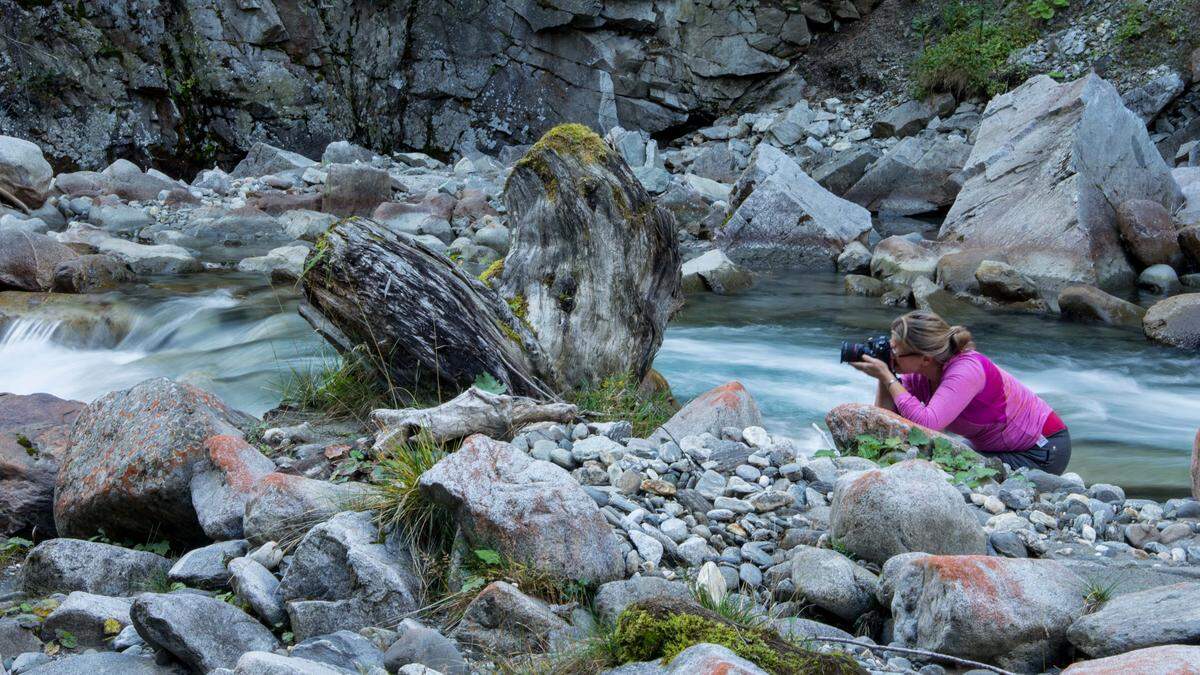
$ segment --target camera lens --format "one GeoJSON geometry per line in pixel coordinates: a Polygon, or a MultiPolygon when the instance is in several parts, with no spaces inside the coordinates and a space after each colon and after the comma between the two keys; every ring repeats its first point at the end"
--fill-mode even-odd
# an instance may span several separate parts
{"type": "Polygon", "coordinates": [[[856,343],[844,340],[841,344],[840,362],[845,363],[861,361],[865,347],[862,343],[856,343]]]}

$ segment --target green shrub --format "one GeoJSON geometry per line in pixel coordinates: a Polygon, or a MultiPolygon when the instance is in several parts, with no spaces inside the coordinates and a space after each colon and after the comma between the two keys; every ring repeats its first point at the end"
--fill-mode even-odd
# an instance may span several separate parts
{"type": "Polygon", "coordinates": [[[1149,8],[1143,0],[1131,0],[1122,7],[1122,18],[1114,34],[1114,39],[1120,43],[1128,42],[1138,37],[1144,32],[1149,15],[1149,8]]]}
{"type": "MultiPolygon", "coordinates": [[[[866,433],[855,437],[855,447],[846,451],[848,455],[862,457],[886,466],[905,458],[910,450],[916,450],[918,456],[933,462],[949,474],[953,482],[975,487],[999,474],[998,470],[986,464],[983,457],[973,451],[956,449],[953,444],[943,437],[932,438],[921,429],[913,427],[905,440],[895,435],[882,440],[866,433]]],[[[813,457],[834,457],[838,454],[831,450],[819,450],[813,457]]]]}
{"type": "Polygon", "coordinates": [[[954,31],[923,51],[916,60],[914,70],[918,96],[923,97],[938,91],[949,92],[960,98],[979,96],[991,97],[1003,92],[1017,75],[1007,64],[1009,53],[1029,43],[1021,33],[998,23],[982,22],[973,27],[954,31]]]}

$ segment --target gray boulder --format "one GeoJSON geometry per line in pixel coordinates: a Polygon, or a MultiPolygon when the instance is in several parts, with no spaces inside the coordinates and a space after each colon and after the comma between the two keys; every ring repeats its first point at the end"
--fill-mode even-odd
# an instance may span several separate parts
{"type": "Polygon", "coordinates": [[[0,658],[6,658],[4,654],[15,655],[29,652],[40,653],[43,647],[43,643],[30,627],[23,626],[16,618],[0,618],[0,658]]]}
{"type": "Polygon", "coordinates": [[[1138,275],[1137,286],[1141,289],[1157,295],[1168,295],[1178,292],[1182,286],[1177,273],[1171,266],[1164,264],[1157,264],[1146,268],[1138,275]]]}
{"type": "Polygon", "coordinates": [[[1120,242],[1116,221],[1116,207],[1132,199],[1149,199],[1174,212],[1184,197],[1161,156],[1151,144],[1144,124],[1124,106],[1112,85],[1093,74],[1063,85],[1044,75],[1033,77],[1021,86],[993,99],[988,105],[965,171],[968,177],[941,227],[938,238],[968,247],[1001,249],[1016,269],[1042,283],[1084,283],[1106,288],[1133,281],[1133,273],[1120,242]],[[1052,181],[1030,181],[1029,175],[1056,176],[1052,181]]]}
{"type": "Polygon", "coordinates": [[[105,648],[108,641],[131,623],[130,612],[133,598],[120,598],[75,591],[70,593],[66,599],[47,616],[42,626],[43,634],[53,636],[66,632],[74,635],[79,645],[85,647],[105,648]]]}
{"type": "Polygon", "coordinates": [[[964,178],[961,171],[971,153],[971,145],[961,138],[936,134],[931,136],[917,136],[906,138],[891,148],[869,168],[861,178],[844,195],[845,199],[856,203],[873,212],[908,215],[932,212],[952,204],[960,189],[964,178]]]}
{"type": "Polygon", "coordinates": [[[594,600],[594,608],[598,618],[613,625],[623,610],[633,603],[658,598],[673,598],[687,601],[692,597],[689,588],[681,582],[667,580],[660,577],[637,577],[626,580],[615,581],[604,584],[598,588],[594,600]]]}
{"type": "Polygon", "coordinates": [[[353,508],[369,493],[369,488],[361,483],[335,483],[307,478],[293,474],[271,473],[259,481],[251,497],[245,502],[242,532],[251,545],[258,546],[274,541],[287,541],[299,538],[315,524],[327,520],[337,513],[353,508]]]}
{"type": "Polygon", "coordinates": [[[1063,317],[1075,321],[1093,321],[1113,325],[1141,328],[1146,310],[1139,306],[1111,295],[1092,286],[1082,285],[1072,285],[1063,288],[1059,293],[1057,303],[1063,317]]]}
{"type": "Polygon", "coordinates": [[[188,671],[176,665],[159,665],[153,657],[111,652],[95,652],[71,656],[24,671],[21,675],[183,675],[188,671]]]}
{"type": "Polygon", "coordinates": [[[162,191],[180,187],[176,182],[143,171],[136,165],[124,159],[117,159],[100,173],[105,179],[105,191],[118,196],[125,200],[140,201],[155,200],[162,191]]]}
{"type": "Polygon", "coordinates": [[[237,267],[238,271],[264,274],[270,276],[273,280],[296,281],[301,277],[305,261],[310,251],[310,247],[299,245],[289,245],[270,250],[266,255],[245,258],[238,262],[237,267]]]}
{"type": "Polygon", "coordinates": [[[986,553],[986,535],[960,494],[946,479],[944,473],[933,463],[922,460],[906,460],[887,468],[848,473],[836,480],[831,507],[831,535],[841,541],[846,548],[860,558],[881,564],[894,555],[916,551],[940,554],[986,553]]]}
{"type": "Polygon", "coordinates": [[[871,127],[872,135],[877,138],[897,137],[902,138],[916,134],[926,127],[929,121],[936,116],[950,114],[954,109],[954,97],[948,94],[939,94],[924,100],[910,100],[890,109],[876,120],[871,127]]]}
{"type": "Polygon", "coordinates": [[[287,620],[286,608],[280,593],[280,583],[270,571],[252,558],[239,557],[229,560],[227,578],[237,596],[261,619],[269,626],[283,625],[287,620]]]}
{"type": "Polygon", "coordinates": [[[375,156],[375,152],[346,140],[341,140],[328,143],[320,159],[323,164],[351,164],[355,162],[370,162],[375,156]]]}
{"type": "Polygon", "coordinates": [[[133,550],[97,542],[63,538],[49,540],[39,544],[30,551],[22,568],[22,587],[31,597],[39,597],[53,593],[69,593],[73,591],[82,591],[99,595],[122,596],[135,594],[151,586],[157,581],[165,578],[172,564],[165,558],[152,553],[133,550]]]}
{"type": "Polygon", "coordinates": [[[284,150],[259,141],[253,145],[245,157],[237,165],[229,175],[234,178],[258,177],[287,171],[300,170],[313,166],[316,162],[297,153],[284,150]]]}
{"type": "Polygon", "coordinates": [[[227,566],[229,561],[245,554],[247,549],[247,542],[243,540],[233,540],[216,543],[190,551],[176,561],[167,574],[170,581],[182,583],[189,587],[212,590],[224,590],[229,588],[230,576],[227,566]]]}
{"type": "Polygon", "coordinates": [[[250,651],[242,655],[237,661],[232,671],[234,675],[347,675],[347,673],[356,672],[333,667],[314,661],[306,659],[281,655],[265,651],[250,651]]]}
{"type": "Polygon", "coordinates": [[[279,593],[286,603],[293,633],[301,640],[343,629],[355,629],[392,624],[406,613],[417,609],[422,582],[412,568],[409,553],[394,546],[377,543],[380,537],[371,513],[344,512],[311,529],[298,545],[279,586],[279,593]]]}
{"type": "Polygon", "coordinates": [[[799,597],[848,622],[852,622],[870,609],[873,604],[878,580],[876,576],[836,551],[800,545],[793,550],[791,565],[791,579],[799,597]]]}
{"type": "Polygon", "coordinates": [[[866,144],[838,154],[816,166],[811,172],[811,176],[820,185],[835,195],[842,196],[863,177],[869,167],[881,156],[879,150],[866,144]]]}
{"type": "Polygon", "coordinates": [[[1147,337],[1165,344],[1191,350],[1200,349],[1200,293],[1187,293],[1156,302],[1145,314],[1143,321],[1143,329],[1147,337]]]}
{"type": "Polygon", "coordinates": [[[35,144],[25,140],[8,136],[0,136],[0,187],[24,203],[28,208],[33,209],[42,205],[48,195],[53,172],[51,167],[44,157],[40,148],[35,144]]]}
{"type": "Polygon", "coordinates": [[[55,269],[52,282],[52,290],[62,293],[86,293],[111,287],[135,280],[136,276],[128,265],[111,255],[97,254],[87,254],[61,262],[55,269]]]}
{"type": "Polygon", "coordinates": [[[462,619],[450,636],[463,644],[487,654],[513,655],[547,651],[551,633],[567,628],[568,624],[560,618],[542,601],[523,594],[513,586],[503,581],[495,581],[480,592],[467,608],[462,619]]]}
{"type": "Polygon", "coordinates": [[[565,470],[549,462],[537,460],[505,443],[479,435],[467,438],[460,450],[444,458],[419,478],[421,494],[453,509],[462,532],[473,547],[493,549],[514,560],[522,560],[532,567],[559,577],[601,583],[623,577],[625,566],[612,528],[604,519],[594,501],[565,470]]]}
{"type": "Polygon", "coordinates": [[[761,413],[754,399],[747,389],[739,382],[732,381],[709,390],[698,396],[673,415],[662,427],[673,439],[681,439],[685,436],[702,434],[707,432],[719,437],[725,427],[733,427],[741,429],[752,426],[763,426],[761,413]]]}
{"type": "Polygon", "coordinates": [[[865,245],[858,241],[851,241],[843,250],[837,259],[836,265],[838,273],[860,275],[869,273],[872,255],[865,245]]]}
{"type": "Polygon", "coordinates": [[[195,593],[178,592],[169,594],[145,593],[136,598],[131,609],[132,622],[140,636],[149,644],[168,652],[195,671],[206,672],[216,668],[234,668],[242,654],[249,651],[271,651],[279,647],[279,642],[267,628],[233,605],[195,593]]]}
{"type": "Polygon", "coordinates": [[[1152,646],[1174,644],[1195,644],[1200,638],[1200,582],[1186,582],[1130,593],[1121,594],[1108,600],[1101,608],[1076,620],[1071,626],[1067,634],[1070,641],[1080,651],[1093,657],[1103,657],[1152,646]]]}
{"type": "Polygon", "coordinates": [[[0,230],[0,290],[46,291],[52,288],[57,267],[80,256],[77,252],[43,234],[24,232],[13,230],[0,230]]]}
{"type": "Polygon", "coordinates": [[[321,210],[341,217],[356,216],[370,216],[378,205],[391,199],[392,195],[392,180],[387,171],[363,164],[334,164],[328,168],[328,176],[325,183],[321,210]]]}
{"type": "Polygon", "coordinates": [[[930,556],[912,555],[884,567],[882,585],[891,588],[890,606],[894,622],[894,640],[900,646],[919,648],[988,662],[1018,672],[1039,672],[1062,657],[1066,647],[1068,626],[1084,612],[1084,583],[1079,577],[1055,561],[977,556],[930,556]]]}
{"type": "Polygon", "coordinates": [[[1135,199],[1122,203],[1117,209],[1117,224],[1121,237],[1127,248],[1140,267],[1145,268],[1153,265],[1164,264],[1174,267],[1181,267],[1184,261],[1177,232],[1170,213],[1159,202],[1141,199],[1135,199]]]}
{"type": "Polygon", "coordinates": [[[0,468],[0,529],[1,538],[27,529],[51,536],[55,532],[52,511],[53,491],[59,458],[66,448],[71,427],[78,414],[85,406],[82,402],[65,400],[46,394],[18,395],[0,393],[0,468]]]}
{"type": "Polygon", "coordinates": [[[1156,118],[1162,110],[1176,98],[1185,88],[1185,82],[1179,73],[1173,70],[1169,71],[1126,93],[1123,97],[1124,105],[1141,119],[1143,123],[1148,124],[1156,118]]]}
{"type": "Polygon", "coordinates": [[[720,645],[708,643],[699,643],[686,648],[671,660],[666,671],[666,675],[694,675],[698,673],[725,673],[741,675],[767,675],[765,671],[750,661],[739,656],[728,648],[720,645]]]}
{"type": "Polygon", "coordinates": [[[1031,279],[1006,263],[992,260],[985,260],[980,263],[975,272],[975,276],[981,293],[986,296],[1003,301],[1017,302],[1036,299],[1039,294],[1036,283],[1031,279]]]}
{"type": "Polygon", "coordinates": [[[912,284],[918,277],[933,278],[936,273],[938,261],[945,254],[936,244],[922,240],[915,241],[907,236],[890,236],[879,242],[874,248],[870,266],[871,275],[880,278],[889,278],[893,281],[904,284],[912,284]]]}
{"type": "Polygon", "coordinates": [[[468,675],[470,668],[455,643],[435,629],[427,627],[411,619],[404,619],[397,628],[397,637],[384,656],[384,665],[390,673],[407,664],[419,664],[447,675],[468,675]]]}
{"type": "Polygon", "coordinates": [[[752,278],[749,272],[736,264],[720,249],[713,249],[683,264],[681,271],[682,281],[682,288],[685,293],[710,292],[722,295],[735,293],[750,287],[752,283],[752,278]]]}
{"type": "Polygon", "coordinates": [[[734,261],[743,264],[796,266],[813,270],[833,270],[838,255],[849,242],[858,239],[871,229],[870,214],[866,209],[833,195],[802,171],[797,163],[777,148],[764,143],[757,146],[746,169],[735,184],[729,200],[731,213],[727,221],[714,232],[715,241],[734,261]]]}
{"type": "Polygon", "coordinates": [[[358,672],[384,666],[384,655],[371,641],[359,634],[348,630],[340,630],[331,634],[314,637],[296,644],[289,652],[292,657],[325,664],[352,672],[358,672]]]}

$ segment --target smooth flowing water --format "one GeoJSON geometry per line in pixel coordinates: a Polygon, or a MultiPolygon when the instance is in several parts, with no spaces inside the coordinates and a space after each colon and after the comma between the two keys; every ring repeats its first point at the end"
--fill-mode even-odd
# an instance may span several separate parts
{"type": "MultiPolygon", "coordinates": [[[[331,352],[296,312],[296,293],[290,288],[271,288],[258,278],[228,273],[208,273],[111,295],[122,331],[90,331],[51,320],[25,319],[0,327],[0,391],[23,393],[42,391],[85,401],[156,375],[179,378],[209,389],[234,406],[257,415],[278,403],[281,383],[290,371],[310,372],[331,363],[331,352]]],[[[1049,317],[987,313],[970,309],[948,318],[971,327],[981,350],[1048,400],[1071,428],[1075,449],[1070,468],[1090,482],[1112,482],[1125,487],[1131,496],[1182,496],[1188,494],[1190,446],[1200,420],[1200,356],[1154,345],[1133,331],[1067,323],[1049,317]]],[[[839,342],[885,332],[898,310],[880,305],[877,299],[844,296],[837,277],[784,275],[763,281],[742,296],[694,296],[673,322],[655,364],[682,400],[733,379],[741,380],[755,396],[772,431],[786,433],[811,446],[822,443],[813,423],[822,424],[825,413],[840,402],[872,400],[873,381],[838,361],[839,342]]]]}

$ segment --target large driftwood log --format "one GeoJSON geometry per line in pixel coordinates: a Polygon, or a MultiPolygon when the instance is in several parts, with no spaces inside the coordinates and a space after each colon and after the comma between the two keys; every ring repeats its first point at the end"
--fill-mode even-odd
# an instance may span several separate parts
{"type": "Polygon", "coordinates": [[[565,403],[542,403],[526,397],[493,394],[471,387],[452,400],[432,408],[418,409],[378,409],[372,412],[371,419],[381,428],[376,437],[376,450],[396,443],[402,443],[424,430],[437,442],[463,438],[472,434],[481,433],[493,438],[507,438],[517,429],[527,424],[546,421],[564,423],[573,420],[577,414],[576,406],[565,403]]]}
{"type": "Polygon", "coordinates": [[[481,374],[490,374],[517,394],[553,399],[553,393],[543,380],[545,358],[531,332],[495,292],[413,238],[366,219],[350,218],[332,226],[308,257],[304,279],[305,298],[311,307],[300,312],[342,350],[363,344],[372,361],[384,369],[393,386],[410,390],[463,391],[481,374]]]}

